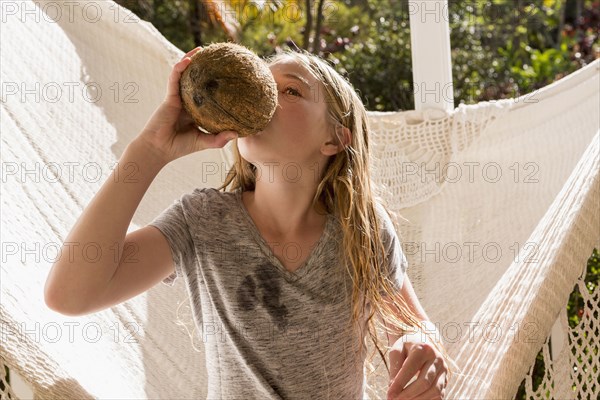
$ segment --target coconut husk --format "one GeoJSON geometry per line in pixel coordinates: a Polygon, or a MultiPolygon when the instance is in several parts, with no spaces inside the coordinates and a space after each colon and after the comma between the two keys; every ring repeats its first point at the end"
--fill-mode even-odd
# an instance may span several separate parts
{"type": "Polygon", "coordinates": [[[271,119],[277,105],[277,90],[276,83],[268,66],[258,55],[242,45],[228,42],[224,43],[213,43],[197,52],[191,58],[191,62],[181,75],[180,82],[180,93],[184,107],[196,124],[206,133],[215,134],[227,130],[234,130],[242,137],[255,134],[264,129],[271,119]]]}

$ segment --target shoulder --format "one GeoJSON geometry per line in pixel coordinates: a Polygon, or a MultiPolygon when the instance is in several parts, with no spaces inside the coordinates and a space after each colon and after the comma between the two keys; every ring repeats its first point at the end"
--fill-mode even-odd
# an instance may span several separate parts
{"type": "Polygon", "coordinates": [[[397,235],[395,226],[390,215],[385,207],[379,202],[375,200],[374,206],[380,230],[383,238],[388,240],[392,237],[396,237],[397,235]]]}
{"type": "Polygon", "coordinates": [[[390,215],[382,204],[376,202],[376,206],[382,242],[386,250],[387,255],[393,257],[390,266],[393,268],[397,268],[396,274],[402,275],[405,273],[408,267],[408,262],[403,250],[399,234],[393,221],[390,215]]]}
{"type": "Polygon", "coordinates": [[[181,198],[181,200],[192,201],[210,201],[225,202],[234,199],[235,195],[235,192],[226,192],[220,191],[215,188],[206,187],[204,188],[195,188],[192,192],[184,194],[181,198]]]}
{"type": "MultiPolygon", "coordinates": [[[[397,233],[396,228],[389,214],[384,206],[379,202],[375,200],[374,205],[375,214],[379,229],[382,238],[386,244],[392,240],[397,237],[397,233]]],[[[334,222],[334,224],[339,231],[343,228],[341,223],[337,217],[334,216],[331,218],[334,222]]]]}
{"type": "Polygon", "coordinates": [[[226,192],[220,191],[214,188],[196,188],[190,193],[186,193],[180,198],[183,209],[188,215],[211,214],[212,216],[216,212],[223,210],[230,209],[236,206],[236,192],[226,192]]]}

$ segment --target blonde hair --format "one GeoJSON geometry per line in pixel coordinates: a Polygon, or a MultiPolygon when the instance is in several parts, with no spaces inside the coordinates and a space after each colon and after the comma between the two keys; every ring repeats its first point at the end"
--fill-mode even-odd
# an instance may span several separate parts
{"type": "MultiPolygon", "coordinates": [[[[364,105],[350,83],[341,76],[324,60],[304,50],[294,51],[288,50],[266,58],[269,65],[289,56],[324,84],[324,98],[319,98],[327,103],[329,120],[333,127],[344,126],[351,131],[351,142],[343,150],[332,156],[323,172],[312,202],[312,208],[320,203],[325,205],[327,211],[337,217],[341,224],[343,232],[342,250],[347,260],[346,264],[353,283],[352,294],[352,323],[358,323],[370,303],[370,312],[367,319],[369,336],[382,359],[389,374],[389,366],[379,344],[377,333],[378,326],[389,332],[405,332],[421,326],[419,319],[410,309],[398,291],[394,289],[384,272],[386,252],[381,238],[380,223],[376,216],[376,202],[382,206],[398,231],[395,214],[389,211],[383,200],[381,189],[371,180],[369,172],[369,123],[364,105]],[[393,305],[383,300],[383,292],[393,305]],[[377,315],[386,322],[382,325],[380,319],[372,318],[377,315]]],[[[223,184],[218,190],[235,190],[250,191],[255,189],[256,167],[241,157],[236,143],[233,147],[235,162],[229,171],[223,184]]],[[[448,355],[442,343],[432,339],[434,346],[440,350],[448,367],[450,376],[453,372],[450,366],[453,362],[448,355]]],[[[364,344],[364,339],[360,341],[362,351],[364,344]]]]}

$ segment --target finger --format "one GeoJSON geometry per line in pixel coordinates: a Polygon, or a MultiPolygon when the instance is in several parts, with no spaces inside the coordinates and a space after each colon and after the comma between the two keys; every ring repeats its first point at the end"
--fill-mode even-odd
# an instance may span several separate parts
{"type": "Polygon", "coordinates": [[[177,102],[177,104],[180,104],[179,86],[179,82],[182,73],[192,60],[189,58],[184,58],[183,60],[175,64],[172,69],[169,78],[167,88],[166,100],[171,101],[177,102]]]}
{"type": "Polygon", "coordinates": [[[228,142],[238,137],[237,132],[233,131],[223,131],[215,135],[213,134],[206,134],[199,132],[197,140],[198,140],[198,144],[197,148],[201,150],[202,149],[215,148],[221,148],[225,146],[228,142]]]}
{"type": "Polygon", "coordinates": [[[184,55],[181,60],[185,59],[187,57],[191,58],[194,54],[202,49],[202,47],[196,47],[184,55]]]}
{"type": "Polygon", "coordinates": [[[179,83],[181,76],[183,72],[187,67],[191,61],[191,57],[203,48],[197,46],[196,48],[185,54],[183,58],[177,63],[173,67],[169,77],[167,88],[166,100],[171,101],[175,103],[180,104],[181,99],[179,93],[179,83]]]}
{"type": "Polygon", "coordinates": [[[441,372],[435,379],[435,384],[429,389],[416,397],[420,400],[422,399],[425,400],[441,400],[445,399],[446,391],[446,384],[447,376],[445,372],[441,372]]]}
{"type": "Polygon", "coordinates": [[[431,357],[426,354],[421,346],[413,346],[410,351],[402,367],[391,382],[388,392],[392,396],[400,394],[409,381],[413,378],[418,371],[423,368],[424,364],[430,361],[431,357]]]}
{"type": "Polygon", "coordinates": [[[403,343],[399,346],[395,347],[391,349],[389,354],[390,368],[390,373],[389,377],[391,381],[394,379],[402,367],[406,358],[406,351],[403,343]]]}
{"type": "Polygon", "coordinates": [[[402,392],[403,398],[410,399],[419,399],[421,395],[427,391],[436,384],[436,379],[440,373],[445,372],[440,368],[441,364],[440,360],[434,359],[427,362],[419,372],[419,375],[415,381],[407,385],[402,392]]]}

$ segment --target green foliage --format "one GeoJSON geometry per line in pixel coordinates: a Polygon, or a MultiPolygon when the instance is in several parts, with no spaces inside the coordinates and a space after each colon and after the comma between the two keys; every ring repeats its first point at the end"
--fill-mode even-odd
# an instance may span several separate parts
{"type": "Polygon", "coordinates": [[[597,28],[589,30],[589,26],[597,26],[598,16],[598,7],[589,0],[580,18],[572,14],[576,11],[568,6],[571,2],[547,0],[525,1],[466,2],[451,0],[450,15],[454,86],[456,103],[469,103],[519,96],[540,88],[592,61],[600,50],[597,28]],[[583,47],[583,54],[577,52],[583,47]]]}
{"type": "MultiPolygon", "coordinates": [[[[345,2],[339,1],[326,3],[323,12],[323,21],[318,54],[330,62],[337,71],[352,83],[361,96],[367,108],[382,111],[392,109],[410,109],[414,107],[411,83],[413,78],[410,60],[410,33],[408,29],[408,3],[395,0],[373,0],[368,2],[352,1],[345,2]]],[[[261,55],[269,55],[281,49],[301,45],[304,26],[306,22],[306,13],[302,12],[300,19],[287,18],[263,27],[250,26],[243,43],[256,51],[261,55]]]]}
{"type": "Polygon", "coordinates": [[[243,17],[241,18],[242,28],[242,35],[241,42],[261,56],[271,55],[278,44],[292,41],[300,48],[302,41],[302,32],[299,28],[304,26],[306,22],[305,14],[297,3],[293,1],[288,2],[283,2],[277,7],[270,7],[266,5],[261,9],[249,5],[241,7],[243,17]]]}
{"type": "Polygon", "coordinates": [[[408,17],[407,2],[392,8],[387,1],[371,1],[366,14],[357,7],[348,8],[340,3],[337,18],[340,28],[336,26],[331,33],[343,39],[352,38],[342,50],[325,54],[333,63],[336,69],[351,82],[360,94],[367,108],[376,111],[408,109],[414,108],[412,88],[412,76],[410,40],[410,33],[408,29],[408,17]],[[348,21],[355,21],[354,25],[348,21]]]}

